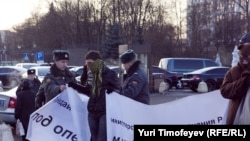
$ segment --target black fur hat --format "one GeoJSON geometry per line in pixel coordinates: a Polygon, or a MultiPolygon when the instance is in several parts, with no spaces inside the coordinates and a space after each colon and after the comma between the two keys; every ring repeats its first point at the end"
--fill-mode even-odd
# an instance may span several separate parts
{"type": "Polygon", "coordinates": [[[124,64],[129,62],[135,59],[136,57],[136,55],[134,51],[130,49],[131,50],[128,50],[122,53],[120,56],[121,63],[124,64]]]}
{"type": "Polygon", "coordinates": [[[35,74],[35,69],[29,69],[27,72],[28,75],[33,74],[35,74]]]}
{"type": "Polygon", "coordinates": [[[53,53],[53,60],[57,61],[60,60],[69,60],[69,52],[66,50],[54,50],[53,53]]]}

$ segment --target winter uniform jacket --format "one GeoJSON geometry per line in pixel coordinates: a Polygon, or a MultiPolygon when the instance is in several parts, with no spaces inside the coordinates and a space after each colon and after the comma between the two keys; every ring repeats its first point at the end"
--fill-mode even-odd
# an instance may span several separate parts
{"type": "MultiPolygon", "coordinates": [[[[33,82],[32,80],[33,84],[32,90],[35,90],[33,91],[38,92],[39,88],[41,84],[40,80],[38,78],[34,78],[33,82]]],[[[22,85],[20,84],[16,91],[17,94],[18,92],[22,91],[22,87],[19,87],[22,85]]]]}
{"type": "Polygon", "coordinates": [[[247,76],[250,76],[250,71],[247,71],[239,62],[237,65],[233,67],[227,72],[225,76],[222,84],[220,89],[221,93],[221,95],[225,98],[230,99],[229,105],[228,107],[228,111],[227,115],[226,124],[233,124],[237,111],[238,107],[239,107],[241,100],[246,94],[249,86],[247,86],[246,79],[247,81],[247,76]]]}
{"type": "Polygon", "coordinates": [[[145,104],[149,104],[149,86],[147,76],[145,72],[141,69],[140,68],[139,66],[141,62],[138,60],[131,66],[127,73],[124,77],[124,81],[122,85],[122,90],[121,94],[125,96],[129,97],[139,102],[141,102],[145,104]]]}
{"type": "Polygon", "coordinates": [[[32,89],[36,91],[37,92],[38,91],[41,84],[40,80],[37,78],[36,77],[33,81],[34,86],[33,87],[32,89]]]}
{"type": "MultiPolygon", "coordinates": [[[[44,94],[45,98],[45,103],[46,103],[52,99],[60,93],[61,93],[60,89],[60,85],[65,85],[70,82],[76,82],[76,81],[72,73],[67,69],[63,71],[57,68],[55,64],[53,64],[50,69],[50,72],[45,75],[47,76],[45,76],[42,84],[40,88],[44,90],[38,90],[40,91],[45,91],[41,93],[38,93],[37,92],[37,98],[39,99],[43,99],[42,96],[38,96],[40,94],[40,95],[44,94]]],[[[41,103],[41,100],[35,100],[39,103],[41,103]]]]}
{"type": "Polygon", "coordinates": [[[29,117],[31,113],[32,113],[36,110],[35,107],[35,100],[36,92],[34,91],[30,88],[26,89],[24,89],[21,91],[17,93],[17,99],[15,109],[15,118],[20,120],[22,123],[25,130],[26,133],[27,131],[29,121],[29,117]]]}

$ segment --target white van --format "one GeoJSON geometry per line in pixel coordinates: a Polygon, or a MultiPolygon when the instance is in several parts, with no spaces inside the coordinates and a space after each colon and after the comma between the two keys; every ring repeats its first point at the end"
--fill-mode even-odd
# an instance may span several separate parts
{"type": "Polygon", "coordinates": [[[158,66],[161,68],[168,70],[168,71],[177,72],[178,78],[181,79],[183,75],[184,72],[190,72],[199,69],[212,66],[218,66],[220,65],[213,60],[205,58],[161,58],[158,66]]]}

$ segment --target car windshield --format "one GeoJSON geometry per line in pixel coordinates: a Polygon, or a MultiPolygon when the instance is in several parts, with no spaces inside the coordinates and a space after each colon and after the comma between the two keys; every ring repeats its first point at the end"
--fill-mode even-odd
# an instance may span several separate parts
{"type": "Polygon", "coordinates": [[[38,71],[38,75],[40,76],[44,76],[49,72],[50,68],[39,68],[38,71]]]}
{"type": "Polygon", "coordinates": [[[28,69],[34,66],[39,66],[37,65],[29,64],[31,65],[27,64],[22,66],[24,67],[22,68],[24,68],[28,69]]]}

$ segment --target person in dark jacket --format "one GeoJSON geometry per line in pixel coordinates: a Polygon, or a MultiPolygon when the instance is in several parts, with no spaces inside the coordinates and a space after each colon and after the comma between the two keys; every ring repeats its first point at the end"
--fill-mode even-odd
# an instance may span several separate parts
{"type": "Polygon", "coordinates": [[[225,76],[222,84],[220,88],[221,95],[225,98],[230,100],[228,108],[226,123],[227,124],[232,125],[230,124],[234,124],[235,117],[241,101],[244,96],[245,96],[250,85],[250,33],[248,33],[241,37],[238,47],[239,61],[236,66],[234,66],[227,72],[225,76]]]}
{"type": "Polygon", "coordinates": [[[120,60],[124,69],[125,69],[126,73],[124,76],[122,86],[121,94],[139,102],[146,104],[149,104],[149,85],[146,73],[140,68],[140,63],[142,62],[136,59],[137,57],[136,53],[132,50],[128,50],[126,51],[120,55],[120,60]]]}
{"type": "MultiPolygon", "coordinates": [[[[28,79],[31,80],[32,84],[33,82],[33,86],[32,89],[36,92],[37,92],[41,84],[40,80],[37,78],[36,74],[36,70],[34,69],[28,69],[27,72],[27,78],[24,79],[28,79]]],[[[22,85],[19,85],[16,91],[16,93],[20,92],[22,90],[22,86],[21,88],[22,85]]]]}
{"type": "Polygon", "coordinates": [[[66,89],[66,85],[70,82],[76,82],[76,81],[73,75],[69,70],[67,67],[69,59],[69,52],[65,50],[54,50],[53,53],[53,58],[54,62],[50,69],[50,72],[46,74],[42,83],[36,96],[36,108],[38,108],[52,99],[62,92],[62,91],[66,89]]]}
{"type": "Polygon", "coordinates": [[[15,119],[19,119],[22,122],[25,133],[24,137],[23,135],[22,137],[23,141],[26,141],[26,139],[25,139],[27,134],[29,119],[30,115],[36,110],[35,107],[35,99],[36,93],[33,89],[33,87],[34,83],[30,80],[28,79],[26,79],[20,84],[22,89],[21,91],[17,93],[17,97],[15,109],[15,119]]]}
{"type": "Polygon", "coordinates": [[[106,92],[110,94],[113,90],[119,93],[120,87],[120,85],[118,77],[115,71],[109,69],[101,59],[101,56],[99,51],[93,50],[91,50],[86,54],[85,59],[85,75],[84,73],[81,79],[82,82],[81,82],[84,86],[84,88],[80,88],[75,84],[73,84],[69,83],[69,87],[71,87],[89,96],[89,100],[87,105],[88,113],[88,120],[90,129],[91,137],[91,141],[107,141],[107,137],[106,112],[106,102],[105,98],[106,96],[106,92]],[[90,69],[92,77],[91,86],[89,86],[88,75],[89,73],[86,72],[90,69]],[[89,88],[89,91],[85,90],[89,88]]]}

